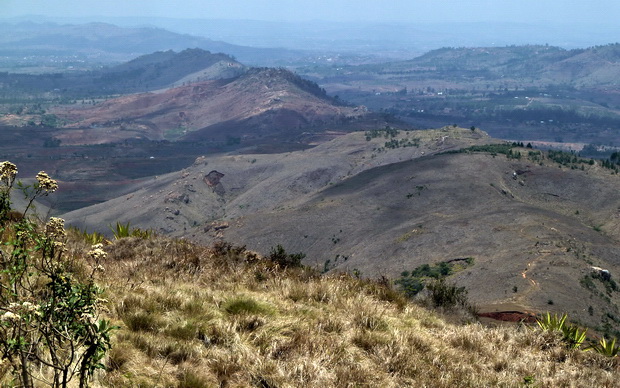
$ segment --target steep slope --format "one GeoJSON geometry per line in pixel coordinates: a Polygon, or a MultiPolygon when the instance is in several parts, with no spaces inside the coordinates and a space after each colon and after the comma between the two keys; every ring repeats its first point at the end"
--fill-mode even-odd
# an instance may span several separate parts
{"type": "Polygon", "coordinates": [[[489,155],[458,154],[427,157],[374,168],[319,191],[303,203],[230,219],[228,228],[221,232],[224,239],[246,243],[251,248],[266,251],[277,242],[287,243],[292,250],[306,252],[317,267],[333,270],[358,271],[368,276],[388,275],[392,279],[425,263],[434,264],[460,258],[473,257],[476,265],[457,275],[458,283],[469,288],[471,297],[485,310],[525,310],[544,311],[551,304],[585,322],[593,322],[588,310],[592,306],[597,324],[604,324],[606,312],[618,313],[619,294],[611,292],[612,304],[597,290],[589,299],[578,295],[591,295],[579,282],[590,274],[591,264],[608,269],[615,275],[620,273],[618,228],[619,224],[617,191],[620,186],[617,178],[590,173],[558,170],[557,166],[541,166],[495,158],[489,155]],[[523,175],[513,180],[514,171],[525,171],[523,175]]]}
{"type": "MultiPolygon", "coordinates": [[[[57,115],[73,123],[67,127],[79,128],[88,127],[105,127],[107,131],[135,131],[150,139],[169,139],[204,140],[224,142],[233,138],[249,140],[276,135],[294,138],[310,128],[323,129],[327,126],[344,123],[365,117],[366,112],[362,109],[343,106],[327,96],[318,86],[282,69],[261,68],[251,70],[235,79],[202,82],[155,93],[136,94],[109,100],[89,108],[58,111],[57,115]]],[[[72,142],[68,137],[76,133],[71,131],[64,136],[59,136],[63,141],[72,142]]]]}
{"type": "Polygon", "coordinates": [[[505,310],[544,311],[552,306],[594,326],[619,326],[613,319],[619,313],[620,297],[617,290],[606,290],[604,283],[586,284],[592,265],[608,269],[614,275],[620,273],[619,253],[618,178],[597,166],[586,165],[583,169],[559,169],[557,163],[546,159],[513,159],[487,153],[437,154],[469,145],[493,142],[479,131],[448,128],[438,131],[402,132],[389,140],[382,137],[366,140],[363,133],[349,134],[306,151],[277,155],[241,155],[200,159],[187,170],[155,179],[134,194],[64,215],[72,224],[91,228],[119,221],[130,221],[138,226],[202,241],[224,238],[263,252],[278,244],[308,254],[307,263],[331,271],[359,271],[366,276],[386,275],[394,279],[420,265],[473,256],[475,264],[455,276],[455,281],[469,289],[471,297],[484,311],[505,310]],[[393,140],[400,144],[420,144],[416,147],[386,148],[393,140]]]}
{"type": "Polygon", "coordinates": [[[471,310],[465,300],[457,304],[433,298],[439,291],[413,302],[391,288],[389,284],[345,275],[323,276],[311,268],[300,266],[293,256],[282,253],[263,257],[242,247],[221,243],[208,247],[181,240],[145,234],[140,237],[124,237],[93,246],[95,235],[63,228],[61,219],[50,220],[47,224],[11,221],[3,217],[0,245],[5,267],[22,269],[0,279],[3,288],[19,287],[19,291],[4,295],[0,304],[3,320],[0,346],[6,354],[0,374],[1,386],[58,386],[51,381],[80,381],[80,385],[102,387],[282,387],[335,388],[364,387],[522,387],[534,384],[545,387],[617,387],[619,358],[585,351],[586,343],[572,346],[560,332],[544,331],[526,323],[517,327],[486,327],[471,321],[471,310]],[[50,332],[65,334],[59,340],[41,341],[50,332]],[[29,346],[18,346],[10,339],[17,335],[29,346]],[[79,367],[84,364],[94,366],[91,370],[79,367]]]}

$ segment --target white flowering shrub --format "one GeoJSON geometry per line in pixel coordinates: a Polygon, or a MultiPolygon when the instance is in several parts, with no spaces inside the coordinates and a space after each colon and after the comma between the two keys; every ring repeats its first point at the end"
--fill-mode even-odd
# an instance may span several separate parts
{"type": "Polygon", "coordinates": [[[56,387],[66,387],[73,379],[81,387],[86,387],[97,368],[103,368],[102,360],[110,346],[110,334],[113,329],[107,321],[99,318],[102,306],[101,291],[95,283],[95,274],[102,269],[101,263],[106,254],[101,245],[95,245],[87,254],[93,263],[91,272],[80,276],[69,271],[65,253],[66,234],[63,219],[53,217],[42,227],[36,222],[31,220],[27,213],[36,198],[57,190],[58,184],[44,172],[39,172],[33,185],[27,185],[17,182],[17,186],[27,195],[28,204],[22,218],[16,222],[8,217],[11,212],[10,193],[16,181],[17,170],[14,164],[3,161],[0,165],[0,383],[3,387],[8,383],[27,388],[44,385],[56,387]]]}

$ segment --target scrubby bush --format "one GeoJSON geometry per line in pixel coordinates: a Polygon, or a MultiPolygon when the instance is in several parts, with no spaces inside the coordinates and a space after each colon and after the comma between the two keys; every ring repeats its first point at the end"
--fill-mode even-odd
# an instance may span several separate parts
{"type": "Polygon", "coordinates": [[[283,268],[294,267],[300,267],[302,259],[306,256],[305,254],[300,252],[298,253],[290,254],[286,252],[282,245],[278,244],[274,249],[273,246],[270,253],[267,258],[278,265],[283,268]]]}
{"type": "Polygon", "coordinates": [[[0,167],[0,305],[0,353],[3,364],[10,366],[2,382],[3,387],[8,381],[19,382],[19,386],[28,388],[45,384],[56,387],[66,387],[73,378],[78,376],[80,388],[86,386],[97,368],[103,368],[102,360],[110,346],[110,333],[112,329],[108,321],[98,319],[102,301],[99,297],[103,291],[94,283],[95,275],[102,267],[98,264],[107,255],[100,245],[94,246],[88,254],[94,263],[93,267],[80,273],[71,272],[68,268],[84,268],[66,258],[64,219],[52,217],[44,226],[28,214],[36,198],[50,194],[58,188],[57,183],[44,172],[37,174],[35,184],[25,185],[16,180],[17,167],[9,162],[1,162],[0,167]],[[10,194],[15,185],[25,194],[28,202],[20,220],[12,220],[7,216],[12,212],[10,194]]]}
{"type": "Polygon", "coordinates": [[[458,287],[455,285],[447,282],[442,278],[429,283],[426,287],[429,292],[429,297],[434,306],[437,307],[452,308],[458,306],[468,307],[467,292],[464,287],[458,287]]]}

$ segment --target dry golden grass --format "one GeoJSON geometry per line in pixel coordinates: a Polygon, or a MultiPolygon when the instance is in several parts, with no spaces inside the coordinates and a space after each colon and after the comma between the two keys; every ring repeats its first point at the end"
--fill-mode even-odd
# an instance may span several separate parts
{"type": "MultiPolygon", "coordinates": [[[[122,327],[115,333],[113,347],[107,358],[107,371],[99,375],[96,385],[110,387],[475,387],[616,387],[620,378],[616,361],[592,352],[567,349],[556,336],[527,328],[489,328],[476,324],[450,324],[435,312],[407,301],[399,294],[379,283],[343,276],[320,277],[312,270],[301,268],[281,269],[268,260],[226,245],[210,248],[196,246],[184,241],[154,237],[146,240],[131,238],[119,240],[107,246],[106,272],[101,280],[109,301],[109,317],[122,327]]],[[[80,249],[80,241],[72,245],[77,253],[80,249]]]]}

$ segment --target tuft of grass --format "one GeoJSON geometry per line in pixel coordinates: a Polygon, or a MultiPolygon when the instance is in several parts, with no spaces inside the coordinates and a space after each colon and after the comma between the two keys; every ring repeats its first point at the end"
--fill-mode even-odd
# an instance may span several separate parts
{"type": "Polygon", "coordinates": [[[201,371],[192,369],[182,369],[177,376],[178,380],[177,388],[201,388],[210,387],[216,385],[216,382],[208,376],[205,376],[201,371]]]}
{"type": "Polygon", "coordinates": [[[133,312],[134,313],[127,314],[122,317],[123,322],[128,329],[132,331],[158,331],[161,326],[162,320],[158,316],[153,313],[143,311],[133,312]]]}
{"type": "Polygon", "coordinates": [[[238,297],[227,300],[222,306],[222,309],[227,313],[232,315],[249,314],[269,315],[272,314],[272,310],[267,304],[260,303],[255,300],[251,298],[245,297],[238,297]]]}

